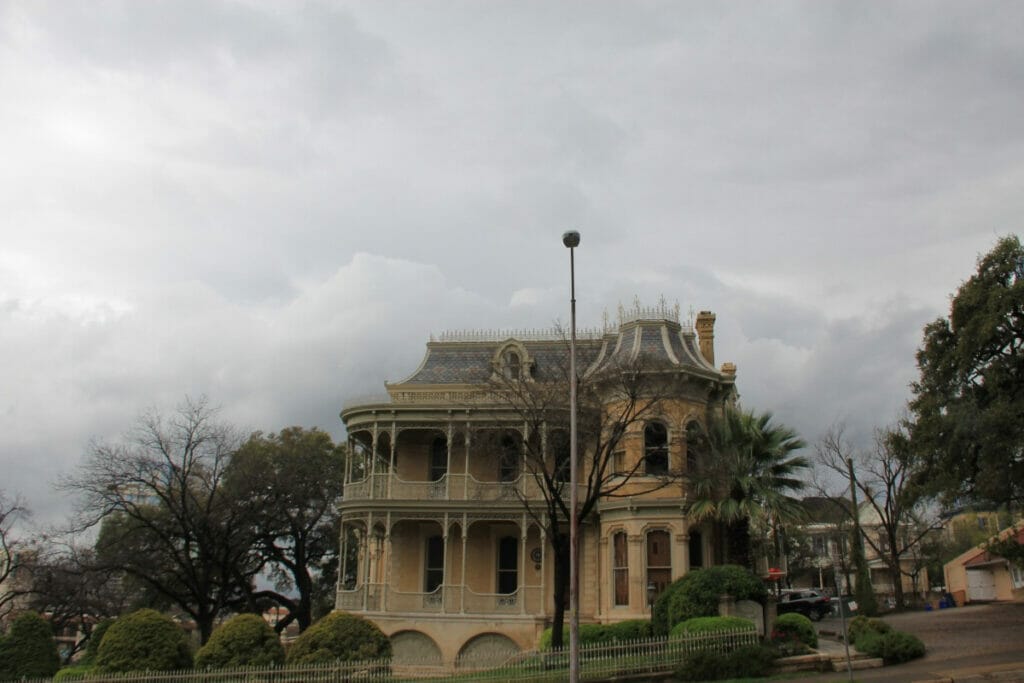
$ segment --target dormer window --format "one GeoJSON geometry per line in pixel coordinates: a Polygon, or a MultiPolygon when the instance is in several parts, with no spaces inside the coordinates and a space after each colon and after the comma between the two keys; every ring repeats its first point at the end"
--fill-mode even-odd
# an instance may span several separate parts
{"type": "Polygon", "coordinates": [[[522,343],[511,338],[497,348],[491,362],[495,379],[511,382],[529,381],[533,379],[533,370],[534,362],[522,343]]]}
{"type": "Polygon", "coordinates": [[[507,350],[503,355],[502,359],[505,375],[508,379],[516,380],[520,379],[521,373],[521,360],[519,354],[513,350],[507,350]]]}

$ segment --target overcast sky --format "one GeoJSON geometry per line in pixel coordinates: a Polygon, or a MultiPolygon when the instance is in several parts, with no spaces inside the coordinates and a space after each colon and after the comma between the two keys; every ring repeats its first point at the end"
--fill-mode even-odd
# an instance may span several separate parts
{"type": "Polygon", "coordinates": [[[807,3],[557,2],[20,2],[0,0],[0,487],[23,495],[42,522],[65,515],[68,502],[50,488],[58,473],[75,467],[92,439],[118,438],[149,405],[170,410],[187,395],[205,395],[242,429],[274,431],[289,425],[320,426],[341,438],[341,404],[412,373],[430,336],[449,329],[543,327],[568,319],[568,255],[559,238],[565,229],[578,229],[577,285],[580,325],[594,325],[636,297],[717,312],[716,361],[735,362],[744,406],[769,411],[813,442],[830,423],[844,419],[860,437],[895,419],[907,399],[923,324],[948,312],[949,297],[999,236],[1018,230],[1024,203],[1024,5],[1017,2],[807,3]]]}

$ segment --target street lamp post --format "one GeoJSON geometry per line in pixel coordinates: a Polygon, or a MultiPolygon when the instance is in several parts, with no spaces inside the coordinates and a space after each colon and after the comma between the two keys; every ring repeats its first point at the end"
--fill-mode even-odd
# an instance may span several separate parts
{"type": "Polygon", "coordinates": [[[563,243],[570,251],[571,320],[570,357],[570,527],[570,583],[569,587],[570,601],[570,656],[569,679],[570,683],[579,683],[579,637],[578,550],[577,481],[578,477],[577,440],[577,384],[576,361],[576,311],[574,261],[574,249],[580,244],[580,233],[576,231],[566,231],[562,237],[563,243]]]}

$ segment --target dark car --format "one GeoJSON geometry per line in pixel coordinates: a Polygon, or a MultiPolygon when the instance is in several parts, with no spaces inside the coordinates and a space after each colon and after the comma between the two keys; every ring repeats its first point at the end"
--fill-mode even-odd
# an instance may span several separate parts
{"type": "Polygon", "coordinates": [[[781,614],[795,612],[801,614],[816,622],[830,613],[832,609],[830,599],[817,591],[808,589],[788,591],[782,594],[777,606],[777,612],[781,614]]]}

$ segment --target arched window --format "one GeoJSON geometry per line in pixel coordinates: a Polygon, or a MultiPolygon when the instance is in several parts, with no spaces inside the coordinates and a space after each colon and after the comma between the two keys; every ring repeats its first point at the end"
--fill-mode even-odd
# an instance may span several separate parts
{"type": "Polygon", "coordinates": [[[444,543],[441,535],[427,537],[426,542],[424,568],[424,592],[429,593],[433,592],[443,584],[444,564],[444,543]]]}
{"type": "Polygon", "coordinates": [[[668,471],[668,438],[666,426],[659,422],[651,422],[646,425],[644,432],[644,443],[645,475],[666,475],[668,471]]]}
{"type": "Polygon", "coordinates": [[[690,569],[698,569],[703,567],[703,547],[702,536],[699,531],[691,530],[689,534],[689,557],[690,569]]]}
{"type": "Polygon", "coordinates": [[[614,605],[620,606],[629,605],[629,576],[627,534],[623,531],[619,531],[613,535],[613,543],[612,560],[614,605]]]}
{"type": "Polygon", "coordinates": [[[510,536],[500,538],[498,546],[497,569],[497,594],[511,594],[516,592],[518,585],[518,552],[519,544],[517,538],[510,536]]]}
{"type": "Polygon", "coordinates": [[[519,355],[515,350],[506,350],[502,356],[502,361],[504,369],[505,375],[508,379],[516,380],[520,379],[522,362],[519,355]]]}
{"type": "Polygon", "coordinates": [[[649,600],[655,600],[671,581],[671,557],[670,534],[664,530],[655,530],[647,533],[647,594],[649,600]]]}
{"type": "Polygon", "coordinates": [[[444,477],[447,472],[448,462],[448,453],[447,440],[443,437],[439,436],[433,440],[430,450],[430,464],[429,473],[430,481],[438,481],[444,477]]]}
{"type": "Polygon", "coordinates": [[[501,436],[500,444],[499,467],[499,481],[504,482],[516,481],[520,473],[520,450],[518,440],[510,434],[505,434],[501,436]]]}

